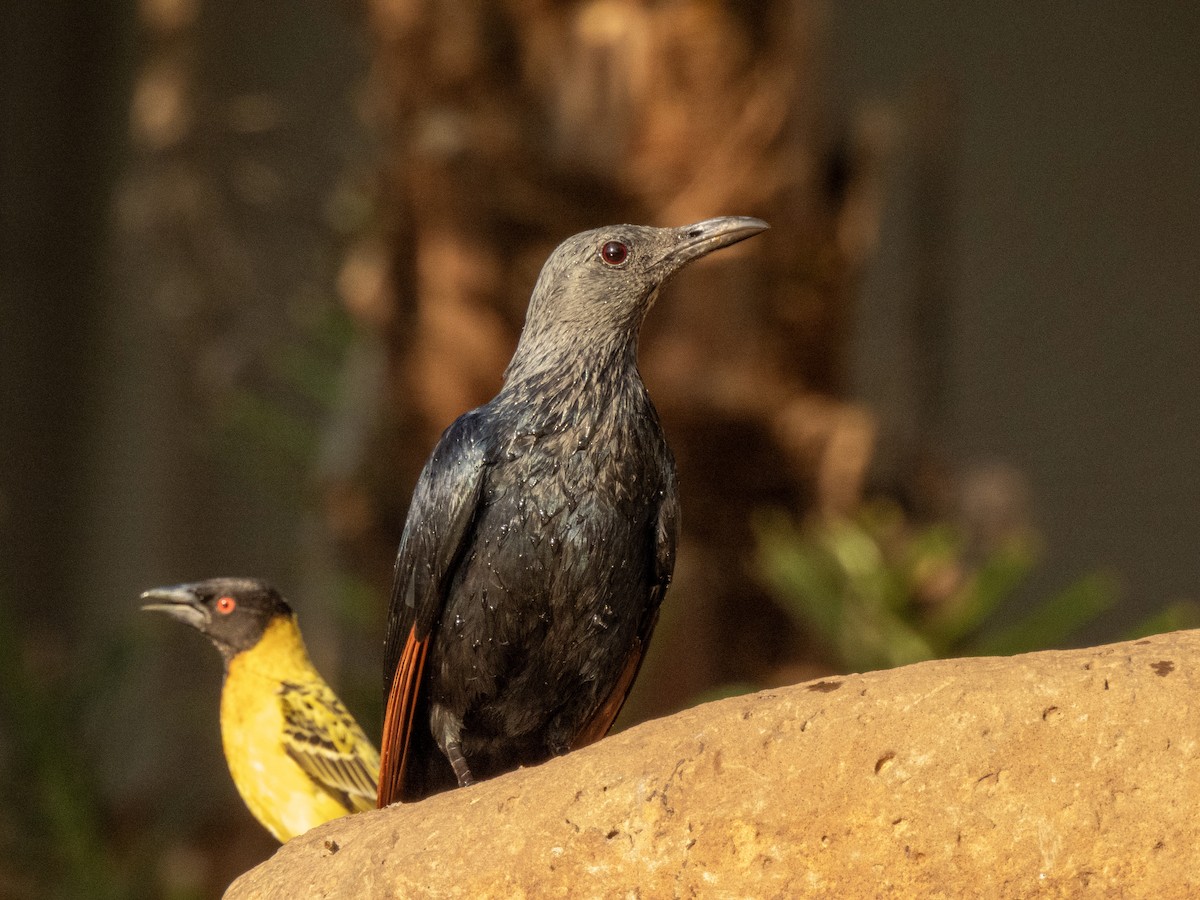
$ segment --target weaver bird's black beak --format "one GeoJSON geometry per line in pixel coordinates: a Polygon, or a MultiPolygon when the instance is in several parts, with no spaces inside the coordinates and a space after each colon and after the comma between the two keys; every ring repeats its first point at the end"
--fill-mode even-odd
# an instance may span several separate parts
{"type": "Polygon", "coordinates": [[[158,588],[146,591],[140,597],[144,601],[142,610],[163,612],[201,631],[211,622],[211,613],[203,604],[191,585],[179,585],[172,587],[158,588]]]}
{"type": "Polygon", "coordinates": [[[752,217],[730,216],[710,219],[675,229],[676,240],[659,261],[658,266],[667,274],[673,273],[691,261],[714,251],[734,244],[767,230],[769,226],[765,221],[752,217]]]}

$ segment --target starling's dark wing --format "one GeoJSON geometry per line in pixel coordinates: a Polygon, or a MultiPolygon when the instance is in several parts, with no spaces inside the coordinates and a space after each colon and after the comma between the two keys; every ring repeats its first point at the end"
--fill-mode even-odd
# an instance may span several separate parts
{"type": "Polygon", "coordinates": [[[661,604],[672,577],[675,561],[679,515],[679,509],[673,461],[665,466],[667,481],[654,523],[655,561],[654,582],[633,643],[614,688],[580,730],[572,744],[572,749],[581,748],[600,739],[606,735],[624,704],[638,673],[656,623],[661,604]]]}
{"type": "Polygon", "coordinates": [[[289,756],[322,788],[339,800],[349,812],[371,809],[375,806],[380,755],[329,686],[322,681],[301,683],[284,682],[279,692],[284,721],[284,747],[289,756]]]}
{"type": "Polygon", "coordinates": [[[395,566],[385,648],[384,685],[386,704],[378,801],[380,808],[399,799],[425,657],[446,599],[446,591],[469,534],[481,496],[488,456],[480,409],[463,415],[446,430],[426,465],[415,488],[395,566]]]}

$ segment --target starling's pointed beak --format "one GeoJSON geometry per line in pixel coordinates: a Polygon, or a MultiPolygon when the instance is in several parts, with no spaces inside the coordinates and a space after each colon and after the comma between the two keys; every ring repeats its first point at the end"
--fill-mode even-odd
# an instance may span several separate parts
{"type": "Polygon", "coordinates": [[[143,603],[142,610],[163,612],[201,631],[211,622],[211,613],[202,603],[191,585],[179,585],[172,587],[158,588],[144,592],[141,596],[143,603]]]}
{"type": "Polygon", "coordinates": [[[753,236],[769,228],[765,221],[752,217],[731,216],[710,219],[675,229],[676,241],[667,251],[659,262],[667,274],[674,272],[695,259],[753,236]]]}

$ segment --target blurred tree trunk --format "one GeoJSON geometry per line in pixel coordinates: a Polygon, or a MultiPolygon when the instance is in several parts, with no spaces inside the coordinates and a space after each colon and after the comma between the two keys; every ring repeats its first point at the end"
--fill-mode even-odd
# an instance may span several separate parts
{"type": "Polygon", "coordinates": [[[95,572],[80,564],[80,546],[86,541],[91,440],[96,427],[95,388],[101,369],[98,334],[110,295],[105,284],[103,225],[122,139],[112,115],[123,106],[126,76],[121,55],[110,50],[125,43],[130,21],[124,4],[102,0],[89,4],[7,3],[0,6],[0,447],[0,757],[0,897],[22,899],[49,895],[50,872],[60,886],[85,874],[93,897],[114,897],[114,869],[89,828],[97,824],[97,807],[88,774],[79,771],[81,741],[63,727],[68,718],[52,701],[89,683],[86,613],[107,599],[93,591],[95,572]]]}
{"type": "Polygon", "coordinates": [[[647,320],[640,364],[680,464],[684,530],[677,577],[643,683],[654,682],[654,693],[634,692],[640,715],[676,707],[707,687],[731,680],[764,680],[797,639],[749,575],[751,513],[766,504],[844,508],[857,498],[873,435],[868,416],[833,399],[841,390],[855,274],[874,228],[873,181],[855,141],[837,141],[826,127],[819,86],[822,3],[807,0],[656,3],[648,0],[589,0],[585,2],[390,0],[367,6],[374,37],[374,99],[388,139],[381,204],[386,234],[350,255],[341,283],[348,308],[386,334],[391,427],[372,451],[363,482],[335,484],[328,497],[344,542],[386,578],[415,476],[441,430],[460,413],[492,397],[520,330],[530,289],[547,254],[562,238],[586,228],[621,221],[674,226],[720,214],[760,215],[774,226],[765,236],[682,274],[647,320]]]}

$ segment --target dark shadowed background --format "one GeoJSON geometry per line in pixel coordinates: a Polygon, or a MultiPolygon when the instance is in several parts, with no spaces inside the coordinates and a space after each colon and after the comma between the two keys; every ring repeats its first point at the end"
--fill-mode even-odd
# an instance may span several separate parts
{"type": "Polygon", "coordinates": [[[1088,8],[852,2],[467,4],[113,0],[5,5],[0,16],[0,429],[0,897],[210,897],[274,846],[239,803],[221,758],[216,722],[220,662],[196,635],[136,611],[142,589],[223,573],[271,578],[297,606],[313,657],[374,737],[380,720],[379,661],[389,564],[419,464],[448,420],[495,390],[540,261],[561,237],[618,219],[669,225],[720,214],[764,215],[773,232],[672,285],[646,325],[642,366],[680,460],[686,530],[676,586],[624,724],[722,692],[933,655],[1107,640],[1146,628],[1194,624],[1197,594],[1200,178],[1200,7],[1094,3],[1088,8]]]}

